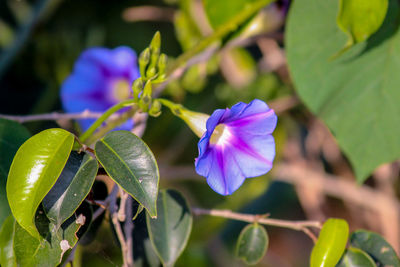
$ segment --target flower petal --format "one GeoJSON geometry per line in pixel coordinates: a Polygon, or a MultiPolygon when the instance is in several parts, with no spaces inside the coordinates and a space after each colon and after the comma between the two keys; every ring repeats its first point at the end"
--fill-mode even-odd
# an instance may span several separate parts
{"type": "Polygon", "coordinates": [[[237,166],[232,155],[225,155],[222,150],[215,148],[208,153],[207,161],[210,165],[209,172],[207,176],[207,182],[212,189],[216,192],[222,195],[230,195],[235,191],[241,186],[245,179],[241,171],[237,166]]]}
{"type": "Polygon", "coordinates": [[[234,158],[238,167],[246,178],[254,177],[262,175],[268,172],[272,167],[272,163],[275,156],[275,144],[274,139],[272,135],[256,135],[252,136],[240,136],[242,137],[235,136],[230,145],[225,147],[225,155],[232,155],[234,158]]]}

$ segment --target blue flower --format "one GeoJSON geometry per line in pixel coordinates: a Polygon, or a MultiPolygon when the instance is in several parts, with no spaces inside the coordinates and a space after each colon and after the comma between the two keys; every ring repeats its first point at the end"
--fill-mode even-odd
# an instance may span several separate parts
{"type": "Polygon", "coordinates": [[[207,182],[214,191],[222,195],[227,195],[231,194],[239,188],[246,178],[254,177],[262,175],[268,172],[272,167],[272,163],[275,156],[275,142],[272,133],[276,127],[277,117],[272,109],[271,109],[261,100],[256,99],[248,104],[240,102],[229,109],[216,109],[206,122],[206,130],[198,143],[199,155],[195,162],[195,165],[197,173],[207,178],[207,182]]]}
{"type": "MultiPolygon", "coordinates": [[[[114,49],[100,48],[90,48],[84,51],[75,63],[73,72],[64,82],[61,89],[61,99],[64,110],[69,113],[81,112],[85,110],[89,110],[95,112],[102,112],[121,101],[131,97],[131,83],[140,76],[137,64],[137,60],[136,53],[130,48],[122,46],[114,49]]],[[[83,131],[88,129],[95,119],[83,119],[78,121],[83,131]]],[[[117,129],[130,130],[133,126],[133,120],[129,120],[117,129]]]]}

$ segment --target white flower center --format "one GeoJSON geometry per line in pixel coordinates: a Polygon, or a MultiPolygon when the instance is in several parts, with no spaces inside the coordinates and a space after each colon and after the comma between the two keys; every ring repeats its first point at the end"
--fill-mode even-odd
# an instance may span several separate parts
{"type": "Polygon", "coordinates": [[[118,101],[124,100],[130,97],[131,91],[130,85],[128,81],[125,79],[119,79],[112,83],[112,94],[114,98],[118,101]]]}
{"type": "Polygon", "coordinates": [[[211,136],[210,140],[210,144],[223,145],[227,143],[232,135],[228,127],[222,124],[220,124],[216,126],[211,136]]]}

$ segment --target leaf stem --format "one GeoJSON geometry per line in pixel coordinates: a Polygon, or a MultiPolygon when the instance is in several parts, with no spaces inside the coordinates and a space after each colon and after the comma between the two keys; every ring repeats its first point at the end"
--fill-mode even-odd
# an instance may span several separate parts
{"type": "Polygon", "coordinates": [[[171,74],[177,69],[184,64],[190,59],[213,43],[219,40],[228,34],[236,29],[247,20],[257,12],[264,7],[269,4],[275,0],[260,0],[255,2],[254,2],[235,16],[227,22],[216,29],[212,34],[207,37],[203,39],[196,45],[191,49],[186,52],[177,58],[170,66],[167,71],[167,75],[171,74]]]}
{"type": "Polygon", "coordinates": [[[122,108],[134,105],[134,101],[133,99],[129,99],[127,100],[121,101],[121,102],[115,105],[110,108],[99,117],[80,137],[81,143],[85,143],[90,136],[96,131],[96,129],[100,127],[103,122],[113,114],[122,108]]]}

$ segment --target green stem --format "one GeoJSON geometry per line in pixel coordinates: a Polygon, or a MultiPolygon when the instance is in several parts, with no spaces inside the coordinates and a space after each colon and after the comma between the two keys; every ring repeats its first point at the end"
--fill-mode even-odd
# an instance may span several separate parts
{"type": "Polygon", "coordinates": [[[167,74],[170,74],[183,65],[190,59],[213,43],[219,40],[231,32],[235,30],[242,24],[262,8],[271,3],[275,0],[260,0],[252,3],[248,8],[243,9],[243,11],[239,13],[224,24],[216,29],[211,35],[203,39],[196,45],[188,51],[183,54],[176,59],[171,65],[168,69],[167,74]]]}
{"type": "Polygon", "coordinates": [[[127,111],[120,116],[114,120],[112,120],[102,127],[96,132],[89,137],[86,141],[86,145],[90,145],[98,140],[105,135],[105,134],[121,124],[130,118],[132,118],[138,109],[137,107],[133,107],[131,110],[127,111]]]}
{"type": "Polygon", "coordinates": [[[179,117],[182,109],[185,108],[182,105],[178,104],[175,103],[166,99],[161,98],[157,98],[158,101],[163,105],[169,108],[171,112],[175,115],[179,117]]]}
{"type": "Polygon", "coordinates": [[[122,101],[119,103],[115,105],[110,108],[91,125],[88,130],[85,131],[79,138],[82,143],[86,143],[87,139],[96,131],[96,129],[100,127],[103,122],[113,114],[124,107],[131,106],[135,103],[133,99],[127,99],[129,100],[122,101]]]}

